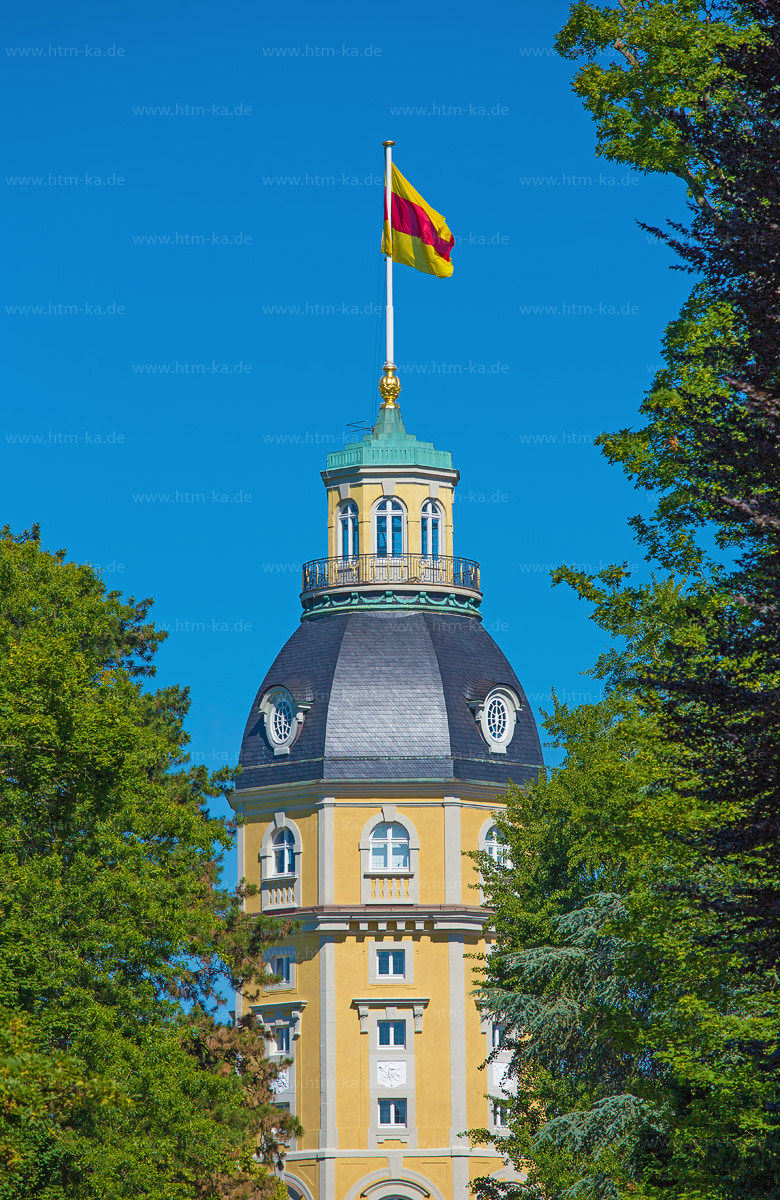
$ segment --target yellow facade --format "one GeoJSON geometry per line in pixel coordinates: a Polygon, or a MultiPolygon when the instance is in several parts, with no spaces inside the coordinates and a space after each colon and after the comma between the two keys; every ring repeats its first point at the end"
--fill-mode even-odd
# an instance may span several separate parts
{"type": "MultiPolygon", "coordinates": [[[[368,554],[376,552],[373,518],[375,507],[385,495],[381,481],[358,479],[342,489],[344,497],[337,485],[328,488],[328,535],[329,557],[337,557],[341,552],[338,525],[338,512],[346,499],[354,501],[358,508],[359,539],[361,551],[368,554]]],[[[433,497],[441,507],[444,519],[443,539],[440,551],[441,555],[452,555],[453,535],[453,490],[451,485],[432,489],[429,480],[417,482],[402,481],[394,492],[404,505],[406,516],[405,526],[406,546],[404,553],[422,555],[421,522],[422,507],[425,501],[433,497]]]]}
{"type": "MultiPolygon", "coordinates": [[[[300,834],[298,863],[302,903],[294,914],[303,928],[283,944],[295,950],[291,981],[242,998],[242,1011],[253,1010],[272,1023],[279,1014],[301,1013],[289,1051],[294,1060],[294,1089],[279,1094],[302,1121],[305,1133],[290,1146],[285,1175],[292,1193],[311,1200],[358,1200],[365,1188],[391,1174],[396,1197],[431,1195],[441,1200],[467,1200],[467,1180],[504,1169],[502,1160],[458,1136],[467,1128],[491,1126],[490,1083],[482,1066],[489,1052],[491,1027],[481,1019],[473,997],[477,965],[470,956],[484,954],[478,873],[468,851],[480,849],[497,806],[496,798],[485,788],[457,795],[432,794],[429,787],[412,797],[392,785],[365,797],[355,797],[353,784],[344,794],[239,794],[243,816],[243,873],[248,882],[262,883],[262,844],[281,809],[300,834]],[[396,820],[415,829],[419,837],[419,904],[375,916],[361,897],[360,835],[392,803],[396,820]],[[374,1018],[390,1008],[406,1023],[408,1048],[406,1100],[414,1091],[415,1133],[379,1130],[372,1114],[380,1092],[371,1086],[372,1061],[378,1062],[374,1018]],[[411,960],[411,980],[378,981],[371,968],[372,956],[383,946],[403,947],[411,960]],[[323,1108],[331,1105],[332,1132],[323,1146],[323,1108]],[[367,1031],[361,1032],[360,1001],[368,1001],[367,1031]],[[453,829],[459,828],[457,854],[452,851],[453,829]],[[427,1190],[397,1191],[404,1182],[427,1190]],[[321,858],[332,847],[330,864],[321,858]]],[[[261,896],[246,901],[250,911],[260,911],[261,896]]]]}

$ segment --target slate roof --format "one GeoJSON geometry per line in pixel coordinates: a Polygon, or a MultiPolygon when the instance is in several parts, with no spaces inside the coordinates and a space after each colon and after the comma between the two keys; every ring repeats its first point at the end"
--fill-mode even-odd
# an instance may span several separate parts
{"type": "Polygon", "coordinates": [[[240,757],[239,789],[312,780],[475,780],[498,785],[534,780],[543,761],[535,722],[522,688],[507,659],[480,622],[468,616],[384,611],[329,615],[303,621],[281,651],[261,684],[247,722],[240,757]],[[505,756],[489,752],[469,704],[481,700],[496,684],[512,687],[522,700],[514,735],[505,756]],[[259,702],[269,687],[286,686],[298,704],[309,705],[302,728],[288,755],[275,757],[264,731],[259,702]]]}

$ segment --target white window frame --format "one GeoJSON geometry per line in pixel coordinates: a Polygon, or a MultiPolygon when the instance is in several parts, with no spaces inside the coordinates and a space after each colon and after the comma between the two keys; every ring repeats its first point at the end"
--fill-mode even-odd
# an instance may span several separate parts
{"type": "Polygon", "coordinates": [[[498,1130],[508,1129],[507,1111],[509,1106],[508,1101],[491,1100],[491,1128],[498,1130]],[[500,1113],[502,1119],[498,1118],[500,1113]]]}
{"type": "Polygon", "coordinates": [[[296,965],[294,948],[288,947],[275,947],[267,951],[266,958],[269,974],[283,976],[285,972],[276,970],[276,965],[279,960],[286,960],[288,978],[283,978],[277,983],[266,983],[265,991],[274,993],[286,990],[293,990],[296,986],[296,965]]]}
{"type": "Polygon", "coordinates": [[[429,496],[423,503],[421,507],[420,552],[423,559],[427,561],[434,562],[446,556],[445,539],[445,516],[443,508],[439,501],[429,496]],[[438,520],[439,527],[438,534],[438,548],[436,554],[432,554],[432,524],[434,520],[438,520]],[[427,552],[424,548],[427,539],[427,552]]]}
{"type": "MultiPolygon", "coordinates": [[[[496,825],[496,820],[497,814],[493,813],[488,820],[485,821],[480,830],[478,840],[478,850],[487,853],[494,862],[497,861],[491,850],[491,845],[498,845],[498,843],[488,842],[488,836],[491,831],[496,825]]],[[[482,876],[480,874],[480,901],[482,904],[486,903],[486,898],[483,886],[482,876]]],[[[511,866],[511,860],[507,852],[503,865],[510,869],[511,866]]],[[[490,953],[495,947],[491,945],[486,947],[486,953],[490,953]]]]}
{"type": "Polygon", "coordinates": [[[375,985],[396,985],[400,983],[413,983],[413,941],[394,942],[376,941],[370,943],[369,962],[369,983],[375,985]],[[402,951],[404,955],[404,974],[379,974],[379,952],[397,953],[402,951]]]}
{"type": "Polygon", "coordinates": [[[336,556],[340,561],[348,561],[358,557],[360,552],[359,540],[359,511],[356,502],[351,499],[347,499],[338,506],[336,534],[337,541],[336,556]],[[344,536],[343,538],[344,524],[347,528],[348,553],[345,557],[343,552],[344,536]]]}
{"type": "Polygon", "coordinates": [[[264,912],[301,906],[301,866],[302,840],[299,826],[281,811],[274,814],[274,821],[267,826],[263,834],[259,856],[261,872],[261,907],[264,912]],[[282,830],[288,830],[294,838],[293,851],[294,869],[292,873],[277,874],[276,870],[274,837],[282,830]]]}
{"type": "Polygon", "coordinates": [[[407,553],[408,537],[408,517],[406,505],[396,495],[383,495],[372,505],[371,523],[372,554],[382,562],[396,560],[407,553]],[[394,504],[399,507],[401,518],[402,545],[400,551],[396,552],[393,548],[392,527],[392,516],[395,515],[394,504]],[[383,515],[388,519],[387,537],[388,554],[380,556],[378,548],[378,519],[383,515]]]}
{"type": "Polygon", "coordinates": [[[500,867],[509,867],[511,864],[509,856],[509,848],[508,844],[500,840],[500,831],[495,821],[493,822],[485,833],[483,845],[484,850],[495,864],[500,867]],[[497,836],[495,838],[490,836],[493,832],[495,829],[497,836]]]}
{"type": "Polygon", "coordinates": [[[370,849],[370,858],[369,865],[372,873],[411,873],[411,856],[409,831],[402,822],[397,820],[390,822],[379,822],[373,828],[369,837],[370,849]],[[394,845],[405,847],[406,863],[398,867],[392,864],[394,845]],[[384,846],[388,861],[383,865],[374,861],[376,850],[384,846]],[[380,839],[376,836],[380,829],[386,830],[386,835],[380,839]],[[399,830],[403,836],[394,835],[395,830],[399,830]]]}
{"type": "Polygon", "coordinates": [[[370,942],[370,954],[368,954],[368,983],[388,985],[402,983],[414,983],[414,941],[406,942],[370,942]],[[391,974],[380,976],[379,971],[379,953],[381,949],[383,954],[388,951],[392,954],[402,950],[403,954],[403,974],[391,974]]]}
{"type": "Polygon", "coordinates": [[[273,831],[271,842],[272,848],[272,862],[273,874],[277,877],[295,876],[296,872],[296,841],[295,836],[291,828],[286,825],[273,831]],[[280,853],[282,857],[282,870],[279,869],[278,860],[280,853]]]}
{"type": "Polygon", "coordinates": [[[376,970],[378,978],[406,979],[406,949],[387,949],[381,948],[376,950],[376,970]],[[395,968],[400,964],[402,968],[400,971],[395,968]],[[384,970],[385,965],[392,969],[384,970]]]}
{"type": "Polygon", "coordinates": [[[406,1019],[398,1018],[392,1020],[388,1020],[384,1018],[377,1018],[377,1048],[379,1051],[392,1050],[406,1050],[408,1034],[407,1023],[406,1019]],[[381,1042],[381,1026],[388,1026],[393,1039],[395,1035],[395,1028],[399,1026],[403,1029],[403,1042],[397,1042],[393,1040],[386,1043],[381,1042]]]}
{"type": "Polygon", "coordinates": [[[377,1129],[383,1132],[391,1129],[404,1130],[408,1130],[409,1106],[408,1097],[383,1096],[377,1099],[377,1129]],[[394,1111],[397,1105],[403,1105],[403,1112],[404,1118],[402,1122],[392,1121],[388,1123],[383,1123],[381,1119],[382,1107],[383,1104],[389,1104],[394,1111]]]}
{"type": "Polygon", "coordinates": [[[292,977],[292,955],[285,953],[273,955],[269,961],[271,973],[278,976],[283,984],[290,984],[292,977]]]}

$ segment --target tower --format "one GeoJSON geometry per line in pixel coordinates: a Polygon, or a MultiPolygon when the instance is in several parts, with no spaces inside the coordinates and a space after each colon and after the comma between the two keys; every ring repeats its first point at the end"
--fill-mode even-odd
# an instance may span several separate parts
{"type": "Polygon", "coordinates": [[[535,779],[543,761],[535,723],[514,670],[481,623],[480,565],[453,554],[453,499],[459,476],[448,453],[405,432],[394,369],[386,366],[378,422],[363,440],[328,455],[322,476],[328,496],[328,554],[303,566],[302,620],[261,683],[244,732],[234,807],[244,817],[238,873],[261,889],[247,907],[296,919],[299,931],[270,952],[269,968],[280,981],[240,1000],[259,1015],[271,1033],[271,1052],[293,1061],[279,1079],[278,1101],[299,1116],[306,1133],[291,1144],[283,1177],[294,1200],[467,1200],[469,1179],[505,1171],[503,1160],[485,1147],[469,1148],[466,1128],[500,1126],[503,1113],[484,1096],[500,1091],[501,1053],[487,1072],[479,1069],[502,1034],[482,1019],[473,999],[473,955],[485,950],[478,873],[466,851],[482,849],[501,855],[493,817],[509,778],[519,784],[535,779]]]}

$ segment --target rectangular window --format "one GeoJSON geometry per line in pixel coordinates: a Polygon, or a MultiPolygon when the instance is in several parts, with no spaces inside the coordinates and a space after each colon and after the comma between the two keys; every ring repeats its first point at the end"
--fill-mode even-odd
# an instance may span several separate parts
{"type": "MultiPolygon", "coordinates": [[[[275,1102],[274,1107],[285,1115],[290,1113],[290,1103],[281,1103],[275,1102]]],[[[277,1127],[272,1126],[272,1132],[284,1142],[289,1143],[290,1139],[290,1135],[288,1134],[281,1135],[277,1127]]]]}
{"type": "Polygon", "coordinates": [[[436,560],[439,556],[439,522],[437,518],[432,521],[431,537],[432,545],[432,557],[436,560]]]}
{"type": "Polygon", "coordinates": [[[492,1110],[494,1128],[505,1128],[507,1125],[507,1109],[505,1105],[498,1102],[494,1102],[492,1110]]]}
{"type": "Polygon", "coordinates": [[[405,951],[401,950],[377,950],[377,975],[397,978],[405,976],[405,951]]]}
{"type": "Polygon", "coordinates": [[[346,559],[349,557],[349,524],[348,519],[342,519],[341,523],[342,535],[342,557],[346,559]]]}
{"type": "Polygon", "coordinates": [[[498,1048],[504,1045],[505,1039],[505,1026],[498,1024],[492,1024],[492,1048],[498,1048]]]}
{"type": "Polygon", "coordinates": [[[378,1046],[385,1046],[406,1047],[406,1021],[378,1021],[378,1046]]]}
{"type": "Polygon", "coordinates": [[[397,1099],[382,1099],[378,1100],[379,1110],[379,1127],[402,1127],[407,1125],[407,1099],[397,1099]]]}
{"type": "Polygon", "coordinates": [[[291,968],[292,956],[288,954],[286,955],[275,955],[270,960],[270,968],[273,975],[279,976],[279,983],[291,983],[291,968]]]}
{"type": "Polygon", "coordinates": [[[276,848],[274,852],[274,861],[275,873],[278,875],[291,874],[295,874],[295,854],[294,847],[286,844],[276,848]]]}
{"type": "Polygon", "coordinates": [[[290,1050],[290,1026],[278,1026],[276,1029],[275,1039],[276,1053],[281,1054],[289,1054],[290,1050]]]}
{"type": "Polygon", "coordinates": [[[387,518],[384,516],[378,516],[376,526],[377,534],[377,557],[387,557],[387,518]]]}

